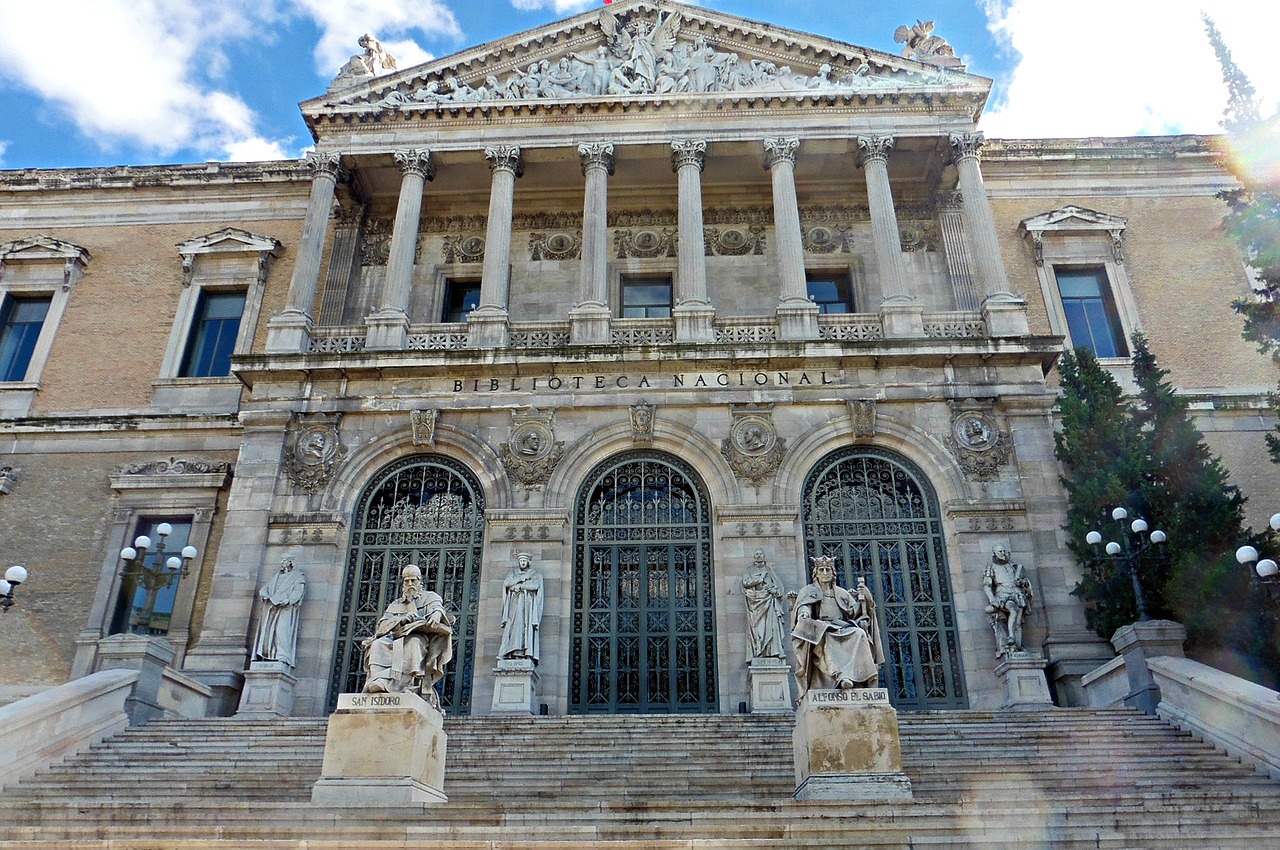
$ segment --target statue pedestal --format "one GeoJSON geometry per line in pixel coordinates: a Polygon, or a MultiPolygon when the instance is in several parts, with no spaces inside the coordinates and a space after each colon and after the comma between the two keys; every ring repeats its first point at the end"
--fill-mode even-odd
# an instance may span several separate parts
{"type": "Polygon", "coordinates": [[[996,666],[994,672],[1004,685],[1004,708],[1031,710],[1052,707],[1052,701],[1044,671],[1046,662],[1041,653],[1023,652],[1008,652],[996,666]]]}
{"type": "Polygon", "coordinates": [[[535,696],[539,678],[534,661],[528,658],[513,658],[511,659],[500,659],[494,672],[495,682],[491,713],[496,714],[536,714],[535,696]]]}
{"type": "Polygon", "coordinates": [[[847,690],[809,690],[800,701],[796,711],[797,721],[793,736],[797,786],[793,797],[799,800],[903,801],[912,799],[910,780],[903,771],[896,711],[889,704],[886,688],[847,690]]]}
{"type": "Polygon", "coordinates": [[[446,743],[442,714],[416,694],[348,694],[339,694],[337,710],[329,719],[321,777],[313,787],[312,802],[342,805],[377,806],[448,801],[443,791],[446,743]]]}
{"type": "Polygon", "coordinates": [[[286,717],[291,716],[296,679],[291,673],[291,668],[285,662],[257,660],[251,663],[249,668],[244,674],[244,682],[239,705],[235,716],[247,719],[264,719],[276,717],[286,717]]]}
{"type": "Polygon", "coordinates": [[[755,658],[750,661],[748,671],[749,701],[751,714],[794,714],[790,686],[792,676],[790,665],[783,659],[755,658]]]}

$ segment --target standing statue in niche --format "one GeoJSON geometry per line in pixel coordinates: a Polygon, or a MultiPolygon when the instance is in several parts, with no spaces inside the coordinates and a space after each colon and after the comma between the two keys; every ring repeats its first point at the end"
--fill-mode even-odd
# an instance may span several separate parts
{"type": "Polygon", "coordinates": [[[305,575],[296,570],[292,554],[287,553],[282,556],[279,571],[263,585],[258,594],[260,599],[258,628],[253,649],[252,660],[279,661],[294,669],[297,665],[296,653],[300,616],[300,607],[305,591],[305,575]]]}
{"type": "Polygon", "coordinates": [[[401,571],[402,595],[388,605],[377,624],[374,636],[364,640],[366,677],[363,693],[417,693],[434,707],[440,708],[434,685],[444,676],[446,666],[452,658],[453,619],[446,610],[441,596],[423,587],[421,569],[411,563],[401,571]]]}
{"type": "Polygon", "coordinates": [[[786,659],[783,611],[783,594],[778,581],[767,563],[763,550],[756,550],[752,570],[744,575],[741,580],[745,602],[752,659],[767,658],[786,659]]]}
{"type": "Polygon", "coordinates": [[[810,689],[846,689],[878,687],[878,669],[884,660],[875,604],[865,580],[859,578],[856,593],[837,586],[834,559],[824,556],[813,559],[815,581],[800,590],[794,603],[792,639],[797,658],[797,680],[800,698],[810,689]]]}
{"type": "Polygon", "coordinates": [[[1034,598],[1030,583],[1021,564],[1011,562],[1009,549],[999,544],[993,549],[991,562],[986,567],[983,577],[983,589],[988,599],[987,612],[993,629],[997,646],[996,658],[1002,657],[1011,652],[1021,652],[1023,648],[1022,626],[1025,613],[1034,598]]]}
{"type": "Polygon", "coordinates": [[[532,556],[526,553],[516,555],[516,564],[509,572],[504,582],[504,601],[502,615],[502,639],[498,659],[528,658],[536,664],[539,658],[539,630],[543,609],[543,576],[532,568],[532,556]]]}

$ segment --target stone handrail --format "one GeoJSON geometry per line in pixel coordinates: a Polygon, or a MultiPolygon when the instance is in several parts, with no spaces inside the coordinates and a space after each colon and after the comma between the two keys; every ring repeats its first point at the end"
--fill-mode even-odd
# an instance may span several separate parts
{"type": "Polygon", "coordinates": [[[1156,711],[1161,717],[1267,772],[1272,778],[1280,779],[1280,693],[1186,658],[1163,656],[1148,659],[1147,664],[1162,696],[1156,711]]]}
{"type": "Polygon", "coordinates": [[[125,703],[140,675],[137,670],[105,670],[61,685],[0,708],[0,788],[9,786],[35,771],[81,751],[127,727],[130,721],[125,712],[125,703]]]}

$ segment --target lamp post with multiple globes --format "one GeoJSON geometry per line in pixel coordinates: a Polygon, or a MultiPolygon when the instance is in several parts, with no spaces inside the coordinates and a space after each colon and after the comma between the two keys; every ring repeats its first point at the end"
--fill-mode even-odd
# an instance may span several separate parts
{"type": "Polygon", "coordinates": [[[0,580],[0,611],[7,611],[14,603],[13,595],[18,585],[26,581],[28,577],[28,571],[22,565],[12,565],[5,572],[3,580],[0,580]]]}
{"type": "MultiPolygon", "coordinates": [[[[1280,568],[1275,560],[1268,558],[1260,559],[1258,550],[1253,545],[1243,545],[1236,550],[1236,560],[1242,565],[1248,565],[1252,564],[1259,582],[1266,590],[1271,599],[1274,603],[1280,595],[1280,568]]],[[[1272,532],[1280,532],[1280,512],[1270,516],[1269,525],[1272,532]]]]}
{"type": "Polygon", "coordinates": [[[1139,576],[1139,565],[1145,557],[1164,557],[1162,545],[1168,536],[1160,529],[1150,530],[1146,519],[1134,518],[1126,525],[1130,513],[1126,508],[1118,506],[1111,510],[1110,516],[1117,526],[1114,540],[1110,540],[1103,546],[1103,534],[1096,530],[1088,532],[1085,541],[1096,549],[1095,562],[1109,561],[1128,574],[1131,580],[1140,622],[1150,620],[1146,599],[1139,576]]]}
{"type": "Polygon", "coordinates": [[[130,626],[149,625],[160,592],[170,587],[178,580],[187,576],[189,563],[199,554],[194,546],[187,545],[181,550],[180,557],[174,554],[165,559],[165,540],[172,531],[172,525],[163,521],[155,529],[158,540],[155,544],[154,564],[147,564],[148,550],[152,548],[153,541],[147,535],[139,535],[132,545],[122,549],[120,555],[122,562],[120,575],[124,580],[132,579],[145,590],[144,602],[140,610],[130,618],[130,626]]]}

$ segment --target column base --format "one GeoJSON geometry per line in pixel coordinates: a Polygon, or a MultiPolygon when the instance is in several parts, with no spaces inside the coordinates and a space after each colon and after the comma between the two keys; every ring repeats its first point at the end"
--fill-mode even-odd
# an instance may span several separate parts
{"type": "Polygon", "coordinates": [[[783,659],[754,658],[750,661],[748,671],[749,702],[750,714],[793,714],[794,710],[790,687],[790,682],[792,677],[790,665],[783,659]]]}
{"type": "Polygon", "coordinates": [[[472,311],[467,317],[468,329],[468,348],[506,348],[509,344],[509,314],[505,309],[494,307],[481,307],[472,311]]]}
{"type": "Polygon", "coordinates": [[[992,338],[1017,338],[1029,336],[1030,332],[1026,301],[1007,293],[987,295],[982,304],[982,313],[987,326],[988,335],[992,338]]]}
{"type": "Polygon", "coordinates": [[[995,675],[1002,681],[1004,689],[1004,709],[1031,710],[1050,708],[1053,704],[1044,670],[1046,662],[1041,653],[1023,652],[1010,652],[1005,655],[995,667],[995,675]]]}
{"type": "Polygon", "coordinates": [[[307,314],[297,310],[286,310],[271,318],[267,325],[266,353],[274,354],[308,353],[313,325],[311,317],[307,314]]]}
{"type": "Polygon", "coordinates": [[[846,690],[811,690],[801,699],[797,708],[793,744],[796,774],[795,799],[908,800],[912,798],[910,781],[903,769],[897,714],[889,703],[886,688],[846,690]]]}
{"type": "Polygon", "coordinates": [[[245,719],[265,719],[290,716],[292,712],[294,691],[296,680],[287,664],[279,661],[254,661],[245,673],[240,705],[234,716],[245,719]]]}
{"type": "Polygon", "coordinates": [[[610,327],[611,315],[607,306],[597,302],[583,302],[570,310],[571,344],[608,344],[610,340],[610,327]]]}
{"type": "Polygon", "coordinates": [[[347,694],[339,694],[337,710],[329,719],[321,776],[312,789],[312,802],[345,805],[375,805],[446,802],[443,786],[447,737],[443,731],[443,715],[416,694],[347,694]]]}
{"type": "Polygon", "coordinates": [[[366,333],[366,350],[403,350],[407,347],[409,323],[406,313],[402,310],[385,308],[365,317],[366,333]]]}
{"type": "Polygon", "coordinates": [[[494,672],[495,680],[491,710],[491,714],[536,714],[536,691],[539,679],[535,663],[530,658],[513,658],[511,659],[500,659],[494,672]]]}
{"type": "Polygon", "coordinates": [[[884,336],[887,339],[923,338],[924,334],[923,313],[923,306],[915,299],[899,297],[885,299],[880,306],[880,312],[884,336]]]}
{"type": "Polygon", "coordinates": [[[677,342],[700,343],[715,342],[715,333],[713,324],[715,316],[714,308],[708,302],[698,302],[686,301],[672,308],[672,315],[675,320],[675,338],[677,342]]]}
{"type": "Polygon", "coordinates": [[[815,340],[819,338],[818,316],[821,308],[806,299],[797,299],[793,301],[784,301],[777,307],[776,318],[778,325],[778,339],[783,340],[815,340]]]}

